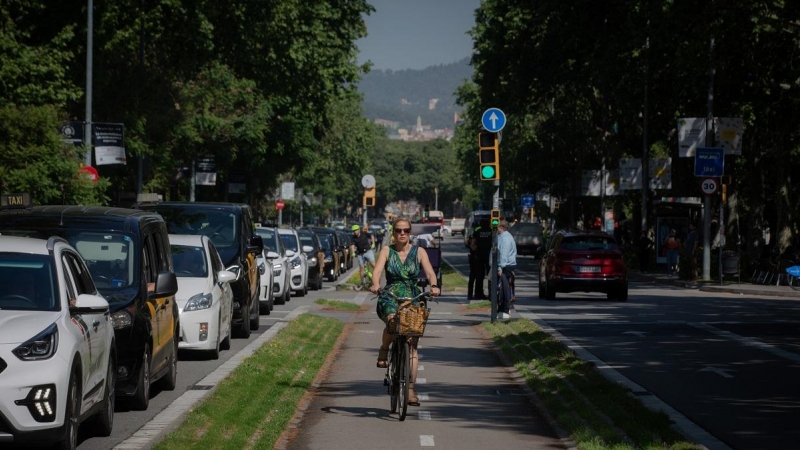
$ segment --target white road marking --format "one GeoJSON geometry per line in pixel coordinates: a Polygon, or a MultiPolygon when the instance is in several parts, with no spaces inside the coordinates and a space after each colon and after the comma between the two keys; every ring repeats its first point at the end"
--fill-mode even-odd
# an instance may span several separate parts
{"type": "Polygon", "coordinates": [[[728,373],[732,369],[723,369],[711,366],[698,370],[701,372],[713,372],[717,374],[726,378],[733,378],[733,376],[728,373]]]}
{"type": "Polygon", "coordinates": [[[634,335],[641,338],[645,337],[646,333],[647,332],[633,331],[627,331],[622,333],[622,334],[629,335],[634,335]]]}
{"type": "Polygon", "coordinates": [[[751,346],[770,353],[776,356],[795,362],[800,362],[800,355],[776,347],[759,341],[755,339],[738,335],[734,333],[722,330],[705,323],[690,323],[689,325],[738,342],[746,346],[751,346]]]}
{"type": "Polygon", "coordinates": [[[420,435],[420,446],[425,447],[432,447],[436,445],[434,443],[434,439],[433,435],[420,435]]]}
{"type": "Polygon", "coordinates": [[[418,371],[420,371],[424,370],[424,365],[421,365],[421,363],[418,367],[418,371]]]}
{"type": "Polygon", "coordinates": [[[417,395],[420,401],[428,401],[429,399],[429,395],[424,393],[417,393],[417,395]]]}
{"type": "Polygon", "coordinates": [[[418,414],[418,419],[421,420],[425,420],[430,421],[431,419],[431,413],[428,411],[419,411],[418,414]]]}
{"type": "Polygon", "coordinates": [[[417,378],[416,383],[417,384],[426,384],[426,378],[417,378]]]}

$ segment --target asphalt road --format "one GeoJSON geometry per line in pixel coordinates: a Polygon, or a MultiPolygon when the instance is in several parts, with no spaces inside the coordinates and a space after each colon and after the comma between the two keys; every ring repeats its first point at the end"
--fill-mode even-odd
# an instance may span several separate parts
{"type": "MultiPolygon", "coordinates": [[[[559,293],[555,301],[538,300],[537,262],[530,257],[518,258],[517,287],[525,290],[525,295],[518,294],[514,312],[528,315],[594,355],[597,365],[605,365],[644,389],[635,391],[641,398],[657,397],[729,447],[737,449],[782,449],[797,448],[800,441],[800,389],[796,383],[800,378],[800,303],[797,299],[710,293],[650,282],[631,282],[629,302],[606,301],[604,293],[559,293]]],[[[457,238],[445,240],[443,256],[465,274],[467,265],[465,248],[457,238]]]]}

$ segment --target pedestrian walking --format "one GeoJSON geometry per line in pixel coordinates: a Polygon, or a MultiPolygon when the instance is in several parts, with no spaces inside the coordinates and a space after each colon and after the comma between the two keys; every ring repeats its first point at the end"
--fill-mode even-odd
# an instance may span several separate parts
{"type": "Polygon", "coordinates": [[[482,281],[484,276],[485,270],[482,266],[478,254],[478,241],[477,236],[481,226],[477,226],[469,232],[468,243],[469,253],[468,257],[469,263],[468,300],[485,298],[482,287],[482,281]]]}
{"type": "Polygon", "coordinates": [[[498,227],[497,245],[498,259],[498,283],[502,290],[502,295],[498,296],[498,311],[500,319],[510,319],[510,307],[514,293],[512,288],[514,281],[514,271],[516,264],[516,244],[513,238],[508,231],[509,223],[505,220],[500,220],[498,227]]]}
{"type": "Polygon", "coordinates": [[[677,274],[678,266],[678,258],[679,250],[681,245],[679,239],[676,235],[676,229],[671,229],[664,242],[664,246],[666,249],[666,255],[668,274],[671,276],[677,274]]]}
{"type": "Polygon", "coordinates": [[[488,218],[480,221],[479,226],[480,229],[477,231],[478,261],[480,272],[479,276],[476,280],[476,286],[475,291],[476,299],[486,299],[489,297],[483,294],[483,286],[484,278],[488,275],[491,268],[490,263],[490,258],[492,246],[492,233],[489,220],[488,218]],[[477,296],[478,292],[481,293],[480,297],[477,296]]]}

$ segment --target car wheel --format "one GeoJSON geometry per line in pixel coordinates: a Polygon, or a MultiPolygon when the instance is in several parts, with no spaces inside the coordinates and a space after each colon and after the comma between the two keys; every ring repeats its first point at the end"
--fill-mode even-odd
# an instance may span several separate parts
{"type": "Polygon", "coordinates": [[[178,355],[178,338],[179,332],[176,328],[174,332],[174,336],[172,340],[172,350],[168,361],[169,367],[168,371],[161,380],[161,386],[164,390],[171,391],[177,387],[178,355]]]}
{"type": "Polygon", "coordinates": [[[113,427],[114,414],[115,408],[115,378],[116,374],[115,355],[111,354],[109,360],[107,374],[105,381],[105,388],[103,400],[103,406],[96,417],[94,427],[98,436],[106,437],[111,435],[113,427]]]}
{"type": "Polygon", "coordinates": [[[549,282],[545,282],[545,298],[548,300],[555,300],[556,298],[556,294],[555,287],[550,284],[549,282]]]}
{"type": "Polygon", "coordinates": [[[60,441],[56,447],[60,450],[74,450],[77,445],[79,425],[79,399],[80,397],[78,379],[76,371],[74,368],[70,376],[66,399],[64,423],[64,430],[60,441]]]}
{"type": "Polygon", "coordinates": [[[538,284],[538,297],[541,299],[546,299],[545,289],[544,286],[545,286],[544,282],[540,280],[538,284]]]}
{"type": "Polygon", "coordinates": [[[218,319],[218,325],[216,343],[215,348],[211,349],[209,352],[211,359],[215,360],[219,359],[221,347],[221,321],[222,320],[218,319]]]}
{"type": "Polygon", "coordinates": [[[258,312],[258,305],[256,302],[253,309],[255,309],[255,314],[251,313],[249,318],[250,320],[250,329],[253,330],[258,330],[260,327],[260,315],[258,312]]]}
{"type": "Polygon", "coordinates": [[[135,395],[131,399],[132,409],[139,410],[145,410],[149,407],[150,384],[150,354],[149,345],[145,345],[144,352],[142,359],[136,391],[135,395]]]}
{"type": "Polygon", "coordinates": [[[250,326],[249,309],[242,312],[241,317],[242,315],[242,321],[237,333],[237,337],[246,339],[250,337],[251,333],[250,326]]]}

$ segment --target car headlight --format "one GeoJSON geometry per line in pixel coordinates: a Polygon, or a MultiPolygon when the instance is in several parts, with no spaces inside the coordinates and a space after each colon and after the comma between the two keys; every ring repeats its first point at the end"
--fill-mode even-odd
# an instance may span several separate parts
{"type": "Polygon", "coordinates": [[[132,317],[130,313],[125,309],[118,311],[111,315],[111,318],[114,329],[119,329],[133,325],[132,324],[132,317]]]}
{"type": "Polygon", "coordinates": [[[233,265],[225,269],[231,272],[237,277],[233,281],[237,281],[241,278],[242,270],[241,272],[241,267],[238,265],[233,265]]]}
{"type": "Polygon", "coordinates": [[[185,306],[184,311],[194,311],[208,309],[212,306],[212,293],[207,293],[205,294],[197,294],[191,297],[185,306]]]}
{"type": "Polygon", "coordinates": [[[20,360],[27,361],[42,360],[51,358],[57,352],[59,334],[57,324],[53,323],[44,330],[32,338],[17,347],[12,351],[20,360]]]}
{"type": "Polygon", "coordinates": [[[280,276],[282,271],[282,265],[278,263],[274,263],[276,264],[273,264],[273,275],[276,276],[280,276]]]}
{"type": "Polygon", "coordinates": [[[318,263],[318,259],[317,257],[313,257],[308,260],[308,265],[311,267],[316,267],[318,263]]]}
{"type": "Polygon", "coordinates": [[[296,269],[297,268],[301,265],[301,261],[300,258],[295,258],[290,261],[291,267],[292,269],[296,269]]]}

